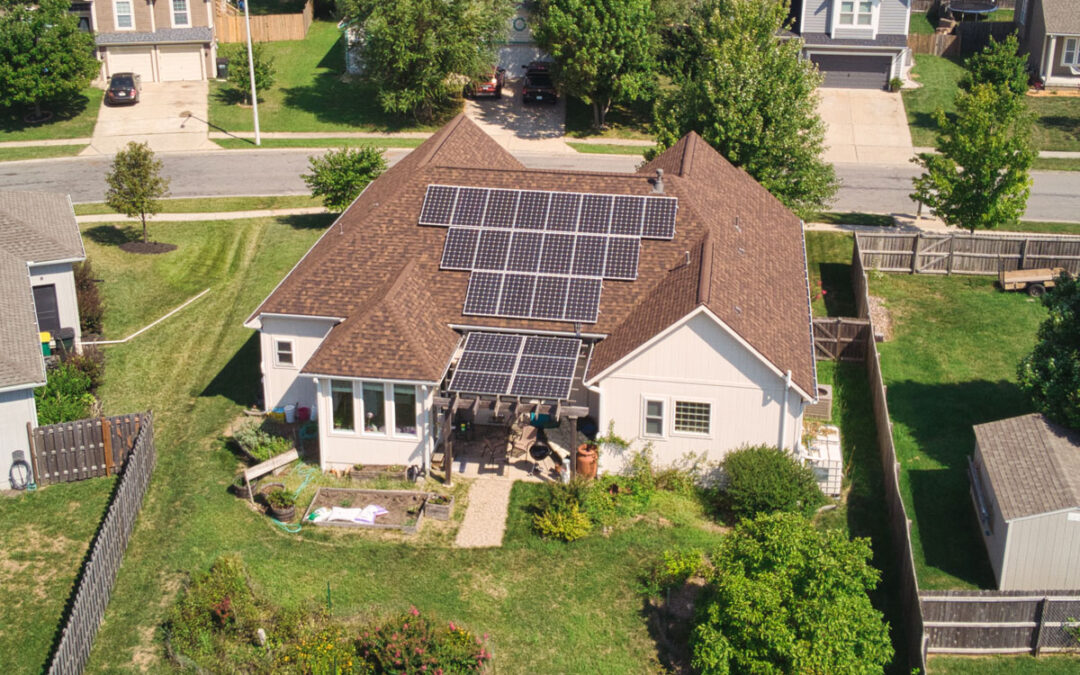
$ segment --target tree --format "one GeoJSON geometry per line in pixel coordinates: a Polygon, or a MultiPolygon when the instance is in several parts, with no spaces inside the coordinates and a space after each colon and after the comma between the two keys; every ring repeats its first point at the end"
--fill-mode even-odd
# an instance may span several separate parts
{"type": "Polygon", "coordinates": [[[728,479],[722,494],[723,502],[738,518],[751,518],[762,512],[783,511],[811,516],[826,500],[818,485],[813,471],[777,447],[761,445],[741,448],[726,454],[722,464],[724,472],[728,479]]]}
{"type": "Polygon", "coordinates": [[[107,190],[106,195],[106,204],[112,209],[129,217],[139,216],[142,222],[143,242],[148,242],[146,217],[160,212],[161,208],[159,200],[168,196],[169,180],[160,175],[162,162],[157,159],[147,143],[129,142],[125,148],[117,152],[113,162],[111,171],[106,175],[107,190]]]}
{"type": "Polygon", "coordinates": [[[1027,57],[1019,52],[1018,40],[1014,32],[1002,42],[998,42],[991,37],[990,42],[983,50],[968,58],[964,64],[967,70],[958,84],[964,91],[971,91],[975,85],[982,83],[993,85],[1018,96],[1023,96],[1028,88],[1027,57]]]}
{"type": "Polygon", "coordinates": [[[1041,300],[1050,312],[1038,330],[1038,342],[1031,353],[1019,364],[1018,377],[1021,388],[1028,394],[1036,408],[1056,422],[1080,430],[1080,280],[1062,278],[1041,300]]]}
{"type": "Polygon", "coordinates": [[[838,188],[833,167],[822,160],[825,127],[817,112],[816,86],[822,81],[813,64],[800,58],[802,45],[798,39],[777,40],[776,32],[789,27],[787,0],[706,0],[697,7],[676,61],[679,69],[674,90],[662,96],[655,109],[654,130],[657,146],[648,158],[669,147],[688,132],[694,131],[732,163],[742,168],[791,209],[804,217],[824,207],[838,188]]]}
{"type": "Polygon", "coordinates": [[[535,14],[537,23],[533,38],[555,60],[553,74],[563,90],[581,98],[593,108],[593,126],[601,129],[613,101],[635,100],[641,97],[655,80],[655,55],[657,44],[654,19],[650,0],[540,0],[535,14]]]}
{"type": "Polygon", "coordinates": [[[100,70],[100,64],[93,55],[94,39],[90,34],[79,30],[77,17],[70,13],[70,0],[41,0],[35,3],[0,0],[0,82],[0,106],[32,105],[35,119],[43,118],[41,103],[60,101],[80,92],[100,70]]]}
{"type": "Polygon", "coordinates": [[[910,198],[929,206],[946,224],[964,227],[973,232],[977,228],[989,229],[1016,222],[1025,211],[1031,183],[1029,170],[1037,154],[1031,143],[1031,116],[1019,96],[988,83],[978,83],[969,91],[959,91],[956,98],[956,117],[950,119],[940,108],[935,114],[940,130],[937,140],[937,153],[921,153],[912,161],[922,166],[925,172],[913,180],[915,191],[910,198]]]}
{"type": "MultiPolygon", "coordinates": [[[[238,98],[247,104],[251,104],[251,81],[249,63],[246,46],[242,44],[234,44],[226,51],[226,55],[229,60],[227,75],[227,81],[233,86],[238,98]]],[[[252,60],[254,67],[256,92],[262,92],[272,87],[275,81],[276,70],[273,60],[266,51],[262,43],[252,43],[252,60]]]]}
{"type": "Polygon", "coordinates": [[[398,0],[394,2],[374,2],[370,0],[352,0],[338,4],[348,19],[362,21],[362,43],[359,50],[366,78],[377,87],[379,104],[385,112],[411,116],[424,123],[439,121],[460,107],[460,94],[465,80],[487,75],[496,61],[495,45],[506,32],[512,5],[501,0],[398,0]]]}
{"type": "Polygon", "coordinates": [[[705,675],[737,673],[791,673],[829,675],[881,673],[893,656],[887,625],[866,594],[878,584],[879,572],[870,566],[871,550],[867,539],[850,540],[839,530],[821,531],[800,515],[779,513],[744,522],[722,540],[712,559],[713,564],[691,633],[692,666],[705,675]]]}
{"type": "Polygon", "coordinates": [[[343,148],[337,151],[331,150],[321,157],[313,156],[309,159],[310,173],[302,176],[314,196],[322,198],[325,206],[332,211],[339,212],[344,211],[369,183],[379,176],[387,167],[382,148],[365,147],[358,149],[343,148]]]}

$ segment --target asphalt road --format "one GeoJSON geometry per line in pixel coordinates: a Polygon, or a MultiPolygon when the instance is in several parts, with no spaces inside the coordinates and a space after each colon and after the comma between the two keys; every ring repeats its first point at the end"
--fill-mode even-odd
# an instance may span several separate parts
{"type": "MultiPolygon", "coordinates": [[[[191,154],[163,154],[164,173],[171,178],[171,194],[176,197],[287,194],[304,194],[308,192],[300,176],[307,170],[307,159],[314,151],[283,149],[247,151],[238,150],[191,154]]],[[[105,191],[104,176],[112,159],[106,157],[77,157],[0,163],[0,189],[69,192],[73,202],[101,201],[105,191]]],[[[839,211],[860,211],[914,214],[915,206],[908,198],[917,167],[840,164],[835,167],[843,184],[831,209],[839,211]]],[[[1080,172],[1040,172],[1034,174],[1034,183],[1026,217],[1033,220],[1080,220],[1080,172]]],[[[570,153],[546,154],[519,152],[517,158],[531,168],[558,169],[581,169],[597,171],[632,171],[640,161],[638,157],[570,153]]],[[[387,153],[391,164],[407,154],[408,150],[392,149],[387,153]]]]}

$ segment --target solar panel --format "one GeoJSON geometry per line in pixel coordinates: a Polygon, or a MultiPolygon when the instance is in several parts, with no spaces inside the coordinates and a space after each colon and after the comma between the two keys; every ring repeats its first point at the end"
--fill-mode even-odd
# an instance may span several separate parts
{"type": "Polygon", "coordinates": [[[645,198],[633,196],[615,196],[612,212],[610,234],[641,236],[645,198]]]}
{"type": "Polygon", "coordinates": [[[506,274],[498,308],[499,316],[520,317],[529,317],[536,283],[536,276],[527,274],[506,274]]]}
{"type": "Polygon", "coordinates": [[[514,231],[511,238],[506,268],[507,270],[521,272],[537,272],[543,238],[543,234],[538,232],[522,231],[514,231]]]}
{"type": "Polygon", "coordinates": [[[543,229],[547,218],[548,205],[551,193],[531,191],[533,192],[522,192],[520,198],[514,224],[515,228],[530,229],[543,229]]]}
{"type": "Polygon", "coordinates": [[[494,373],[471,371],[459,371],[455,372],[448,389],[455,391],[484,394],[492,394],[497,395],[504,394],[508,391],[511,378],[511,373],[494,373]]]}
{"type": "Polygon", "coordinates": [[[454,187],[434,185],[428,185],[420,217],[420,225],[449,225],[456,197],[459,189],[454,187]]]}
{"type": "Polygon", "coordinates": [[[605,259],[607,244],[607,237],[582,235],[577,238],[571,272],[575,275],[595,277],[602,277],[604,270],[605,259]]]}
{"type": "Polygon", "coordinates": [[[650,197],[646,199],[642,234],[643,238],[672,239],[674,234],[677,205],[677,200],[673,198],[650,197]]]}
{"type": "Polygon", "coordinates": [[[452,218],[452,224],[456,225],[477,226],[481,225],[485,205],[490,191],[482,188],[463,188],[459,189],[457,201],[452,218]]]}
{"type": "Polygon", "coordinates": [[[580,339],[539,336],[527,336],[522,351],[522,355],[533,355],[576,359],[579,354],[582,342],[580,339]]]}
{"type": "Polygon", "coordinates": [[[547,274],[565,274],[570,273],[574,245],[575,235],[569,234],[544,233],[543,238],[543,245],[540,255],[538,271],[547,274]]]}
{"type": "Polygon", "coordinates": [[[603,277],[607,279],[622,280],[635,280],[638,275],[638,269],[640,241],[637,237],[611,237],[608,242],[607,255],[603,277]]]}
{"type": "Polygon", "coordinates": [[[569,321],[577,321],[595,323],[597,319],[601,288],[601,280],[597,278],[570,278],[569,283],[564,318],[569,321]]]}
{"type": "Polygon", "coordinates": [[[547,357],[543,356],[522,356],[519,363],[517,372],[520,374],[556,377],[573,377],[577,359],[547,357]]]}
{"type": "Polygon", "coordinates": [[[555,231],[572,232],[577,229],[577,225],[582,195],[578,193],[553,193],[547,222],[546,229],[555,231]]]}
{"type": "Polygon", "coordinates": [[[515,354],[504,354],[476,351],[467,351],[462,356],[457,365],[457,370],[469,370],[489,372],[504,372],[509,373],[513,371],[517,358],[515,354]]]}
{"type": "Polygon", "coordinates": [[[573,382],[572,378],[559,378],[518,375],[514,380],[510,391],[510,395],[532,398],[555,399],[564,400],[568,398],[573,382]]]}
{"type": "Polygon", "coordinates": [[[503,275],[497,272],[488,272],[474,271],[470,277],[463,310],[463,314],[484,315],[493,315],[497,314],[499,294],[503,275]]]}
{"type": "Polygon", "coordinates": [[[555,320],[562,320],[566,303],[566,298],[569,279],[565,277],[538,276],[533,302],[532,315],[535,318],[555,320]]]}
{"type": "Polygon", "coordinates": [[[606,234],[609,230],[613,197],[609,195],[588,194],[583,197],[581,215],[578,231],[587,233],[606,234]]]}
{"type": "Polygon", "coordinates": [[[506,228],[512,227],[514,214],[516,210],[520,192],[513,190],[492,190],[489,197],[483,220],[483,227],[506,228]]]}
{"type": "Polygon", "coordinates": [[[476,229],[451,227],[448,232],[440,265],[440,269],[463,270],[472,270],[478,240],[480,231],[476,229]]]}
{"type": "Polygon", "coordinates": [[[485,229],[481,231],[479,241],[477,245],[477,252],[473,269],[486,270],[501,270],[505,268],[511,232],[507,230],[493,230],[485,229]]]}
{"type": "Polygon", "coordinates": [[[508,354],[517,354],[520,350],[523,336],[507,334],[478,332],[470,332],[468,336],[464,347],[465,351],[479,351],[508,354]]]}

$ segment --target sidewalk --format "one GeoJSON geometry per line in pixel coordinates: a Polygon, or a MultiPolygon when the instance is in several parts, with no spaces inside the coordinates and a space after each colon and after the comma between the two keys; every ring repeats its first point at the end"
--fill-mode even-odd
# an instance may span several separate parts
{"type": "MultiPolygon", "coordinates": [[[[325,207],[300,207],[285,209],[270,209],[220,212],[168,213],[161,213],[147,218],[148,222],[206,221],[288,216],[330,213],[325,207]]],[[[95,214],[89,215],[76,216],[77,223],[81,224],[119,222],[142,222],[138,217],[132,218],[118,214],[95,214]]]]}

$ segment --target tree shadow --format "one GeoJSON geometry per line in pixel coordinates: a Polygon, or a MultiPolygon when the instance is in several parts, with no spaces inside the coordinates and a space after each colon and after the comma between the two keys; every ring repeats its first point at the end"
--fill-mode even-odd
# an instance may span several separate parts
{"type": "Polygon", "coordinates": [[[1038,122],[1042,126],[1069,134],[1076,139],[1080,139],[1080,116],[1054,115],[1038,117],[1038,122]]]}
{"type": "Polygon", "coordinates": [[[118,247],[123,244],[141,240],[141,228],[134,225],[99,225],[83,231],[84,236],[101,245],[118,247]]]}
{"type": "MultiPolygon", "coordinates": [[[[216,88],[212,91],[211,96],[217,101],[226,105],[237,105],[246,101],[246,94],[235,87],[230,85],[216,88]]],[[[260,96],[260,102],[263,100],[260,96]]]]}
{"type": "Polygon", "coordinates": [[[333,213],[318,213],[314,214],[297,214],[280,217],[282,222],[295,229],[324,229],[330,225],[338,215],[333,213]]]}
{"type": "MultiPolygon", "coordinates": [[[[412,121],[406,118],[385,113],[379,104],[377,88],[366,82],[343,82],[338,72],[324,72],[316,75],[313,85],[282,88],[283,102],[286,107],[303,110],[315,116],[322,123],[362,127],[366,126],[383,131],[396,131],[413,127],[412,121]]],[[[329,53],[323,62],[329,58],[329,53]]]]}
{"type": "Polygon", "coordinates": [[[32,111],[32,107],[13,106],[9,108],[0,107],[0,131],[7,133],[21,132],[31,128],[44,127],[60,122],[68,121],[75,118],[84,113],[89,105],[89,98],[80,93],[67,98],[41,104],[43,109],[53,113],[53,117],[45,124],[32,124],[24,121],[24,117],[28,112],[32,111]]]}
{"type": "Polygon", "coordinates": [[[259,374],[260,348],[258,332],[254,332],[233,355],[228,362],[214,377],[199,395],[203,397],[223,397],[239,405],[246,406],[256,404],[261,396],[261,388],[259,374]]]}
{"type": "Polygon", "coordinates": [[[829,317],[854,317],[857,311],[854,292],[851,279],[851,265],[840,263],[819,263],[819,271],[824,294],[823,298],[829,317]]]}

